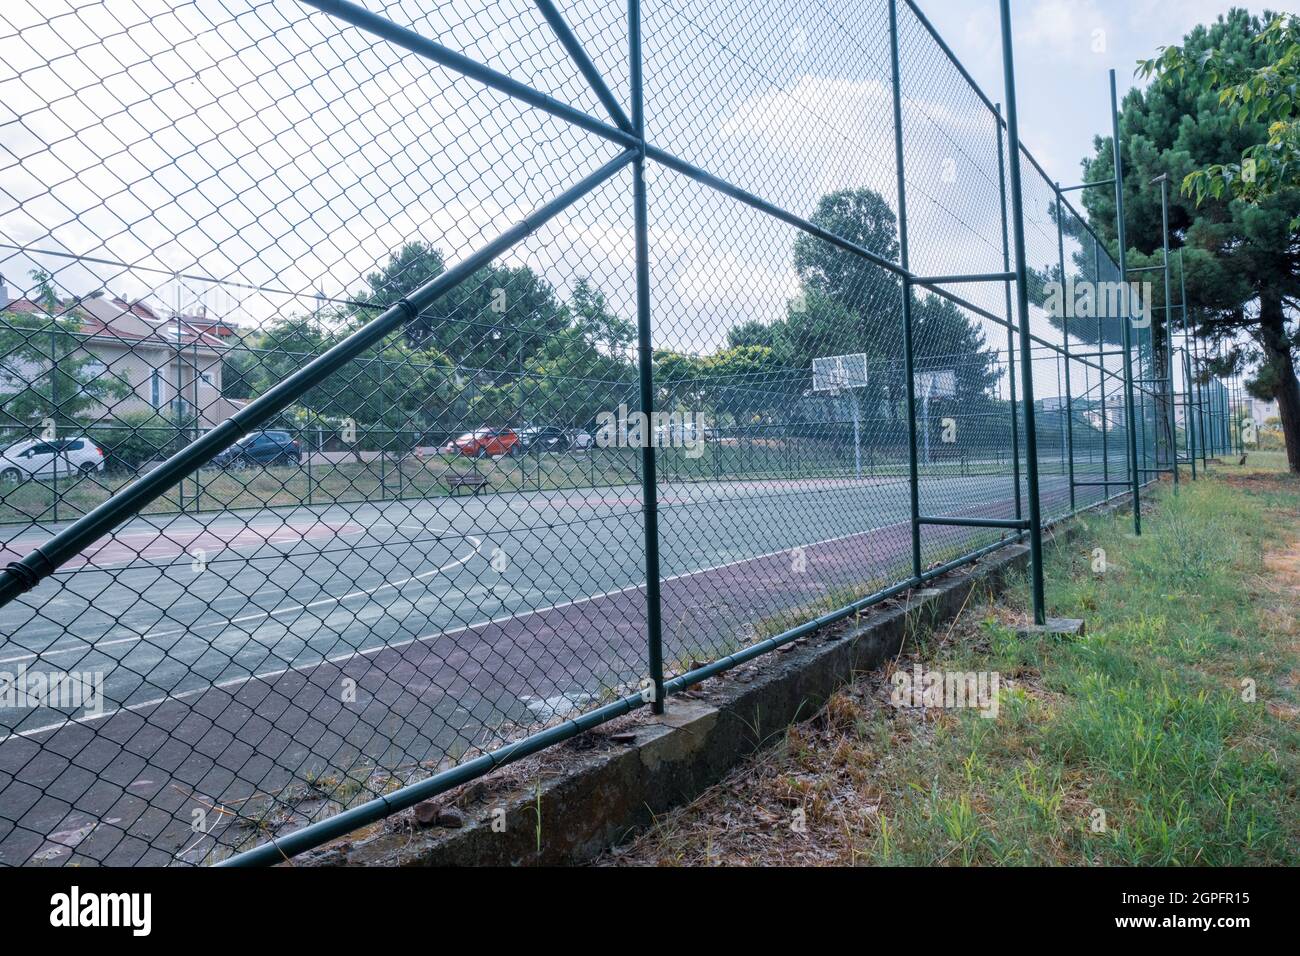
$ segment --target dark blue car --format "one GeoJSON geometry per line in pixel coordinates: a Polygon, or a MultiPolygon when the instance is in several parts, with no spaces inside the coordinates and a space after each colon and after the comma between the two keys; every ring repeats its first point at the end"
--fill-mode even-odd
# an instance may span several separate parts
{"type": "Polygon", "coordinates": [[[213,464],[219,467],[238,469],[256,465],[281,465],[301,463],[300,443],[286,431],[268,430],[248,434],[213,458],[213,464]]]}

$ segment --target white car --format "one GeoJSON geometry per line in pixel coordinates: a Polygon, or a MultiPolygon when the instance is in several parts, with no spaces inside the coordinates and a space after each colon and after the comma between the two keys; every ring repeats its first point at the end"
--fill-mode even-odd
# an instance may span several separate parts
{"type": "Polygon", "coordinates": [[[104,471],[105,465],[104,451],[87,438],[79,437],[69,439],[20,441],[0,451],[0,486],[11,486],[28,479],[79,474],[86,475],[104,471]]]}
{"type": "Polygon", "coordinates": [[[571,429],[568,434],[571,448],[575,450],[590,450],[594,448],[596,443],[594,437],[589,433],[582,429],[571,429]]]}

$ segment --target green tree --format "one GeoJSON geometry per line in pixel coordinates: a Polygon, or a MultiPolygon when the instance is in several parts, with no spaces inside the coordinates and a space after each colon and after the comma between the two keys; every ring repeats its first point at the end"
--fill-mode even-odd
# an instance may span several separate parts
{"type": "MultiPolygon", "coordinates": [[[[311,315],[290,315],[273,321],[261,332],[232,345],[223,358],[228,365],[237,368],[240,378],[235,382],[222,384],[247,390],[247,396],[228,394],[232,397],[252,397],[262,394],[323,353],[342,337],[343,330],[332,330],[311,315]]],[[[310,390],[297,401],[305,408],[323,409],[340,390],[346,388],[346,368],[310,390]]]]}
{"type": "Polygon", "coordinates": [[[238,331],[222,354],[222,396],[228,399],[248,400],[259,392],[259,382],[263,380],[260,354],[264,348],[264,336],[260,330],[238,331]]]}
{"type": "Polygon", "coordinates": [[[441,423],[444,412],[454,400],[455,370],[449,358],[435,349],[412,349],[398,336],[393,336],[382,349],[374,349],[350,363],[320,386],[331,393],[321,404],[300,403],[325,417],[353,420],[359,429],[357,447],[402,451],[418,442],[424,434],[441,423]]]}
{"type": "MultiPolygon", "coordinates": [[[[1160,195],[1148,182],[1162,173],[1192,186],[1192,195],[1171,195],[1171,247],[1185,250],[1189,320],[1200,340],[1223,347],[1223,356],[1197,371],[1201,374],[1256,370],[1247,385],[1256,397],[1278,400],[1291,470],[1300,472],[1300,384],[1296,376],[1297,329],[1294,312],[1300,292],[1300,250],[1292,223],[1300,213],[1300,189],[1279,179],[1271,189],[1255,192],[1208,188],[1198,204],[1195,173],[1216,167],[1230,169],[1269,137],[1270,118],[1264,113],[1258,119],[1215,89],[1213,75],[1203,75],[1194,67],[1221,61],[1251,74],[1274,64],[1275,46],[1260,39],[1269,27],[1244,11],[1234,10],[1210,26],[1198,26],[1186,36],[1180,50],[1187,66],[1160,71],[1161,81],[1125,96],[1120,128],[1124,141],[1126,222],[1135,265],[1157,261],[1161,238],[1160,195]]],[[[1097,229],[1115,250],[1115,206],[1113,189],[1086,189],[1083,201],[1097,229]]],[[[1096,139],[1094,156],[1083,161],[1086,181],[1113,177],[1113,145],[1109,139],[1096,139]]],[[[1163,320],[1158,282],[1153,322],[1157,337],[1163,320]]]]}
{"type": "Polygon", "coordinates": [[[564,330],[551,337],[541,351],[527,362],[524,376],[511,393],[500,398],[497,403],[510,419],[518,418],[520,423],[536,423],[572,427],[590,426],[600,412],[614,409],[623,402],[634,406],[638,394],[636,366],[623,355],[607,351],[598,344],[604,338],[592,338],[592,328],[573,327],[564,330]]]}
{"type": "Polygon", "coordinates": [[[151,409],[122,412],[95,429],[93,436],[105,453],[107,467],[111,469],[135,471],[150,463],[163,459],[178,450],[178,444],[184,444],[182,425],[171,412],[158,412],[151,409]]]}
{"type": "Polygon", "coordinates": [[[590,425],[601,411],[612,410],[622,403],[635,404],[637,393],[637,369],[629,347],[635,338],[635,327],[613,311],[601,289],[584,276],[576,281],[568,303],[561,312],[565,324],[551,333],[524,363],[522,374],[494,387],[491,383],[476,393],[475,421],[512,421],[518,424],[545,424],[572,427],[590,425]]]}
{"type": "MultiPolygon", "coordinates": [[[[762,342],[750,326],[739,330],[755,344],[771,344],[781,358],[811,374],[812,358],[838,354],[865,353],[871,364],[871,376],[865,398],[869,405],[884,401],[896,417],[903,403],[905,388],[900,282],[895,275],[855,254],[808,235],[796,238],[794,263],[805,294],[789,307],[787,317],[775,334],[780,341],[762,342]]],[[[959,397],[983,396],[1001,375],[995,352],[988,348],[981,327],[946,299],[912,292],[914,362],[916,369],[956,369],[959,397]]],[[[885,259],[896,260],[899,254],[896,216],[884,198],[868,188],[829,193],[820,200],[812,221],[885,259]]]]}
{"type": "Polygon", "coordinates": [[[610,308],[603,292],[586,277],[581,277],[577,281],[570,299],[570,310],[576,329],[590,345],[601,348],[611,355],[624,352],[636,339],[636,329],[633,324],[617,315],[610,308]]]}
{"type": "Polygon", "coordinates": [[[391,255],[388,261],[380,270],[370,273],[366,279],[367,290],[361,299],[378,309],[387,308],[411,292],[435,278],[446,269],[442,253],[431,244],[416,241],[404,244],[401,249],[391,255]]]}
{"type": "Polygon", "coordinates": [[[725,418],[738,425],[769,423],[799,398],[802,380],[792,376],[772,347],[759,345],[744,345],[723,350],[709,357],[700,372],[705,407],[711,410],[714,420],[725,418]]]}
{"type": "MultiPolygon", "coordinates": [[[[419,438],[423,433],[441,423],[453,399],[455,372],[449,357],[433,348],[412,348],[399,333],[343,367],[298,398],[295,405],[304,421],[352,422],[357,429],[356,451],[391,446],[410,437],[419,438]]],[[[226,359],[237,363],[252,395],[263,393],[341,340],[348,330],[325,322],[314,316],[295,315],[274,321],[254,340],[246,340],[242,356],[226,359]]]]}
{"type": "MultiPolygon", "coordinates": [[[[453,358],[458,366],[472,373],[488,373],[490,383],[501,385],[521,374],[528,360],[537,354],[549,338],[569,325],[569,313],[549,283],[526,266],[507,266],[494,263],[484,267],[435,301],[406,326],[407,341],[412,348],[432,348],[453,358]]],[[[429,243],[411,242],[392,255],[382,269],[369,275],[361,299],[374,309],[386,308],[445,271],[443,254],[429,243]]],[[[354,325],[372,318],[374,313],[364,310],[353,318],[354,325]]]]}
{"type": "Polygon", "coordinates": [[[634,404],[638,393],[635,357],[630,348],[636,337],[634,325],[614,312],[602,290],[587,277],[580,277],[575,283],[566,311],[569,320],[567,326],[551,335],[526,365],[526,376],[521,384],[521,419],[531,422],[567,426],[590,426],[600,412],[614,409],[621,403],[634,404]]]}
{"type": "MultiPolygon", "coordinates": [[[[1289,188],[1300,186],[1300,24],[1300,19],[1290,13],[1271,16],[1263,30],[1253,37],[1251,55],[1241,55],[1238,44],[1230,42],[1205,50],[1176,46],[1162,47],[1157,57],[1139,62],[1139,75],[1171,85],[1187,83],[1218,95],[1218,104],[1229,111],[1239,128],[1266,126],[1266,137],[1244,148],[1240,162],[1215,162],[1190,172],[1183,181],[1183,193],[1202,203],[1208,196],[1218,199],[1228,195],[1254,203],[1289,188]]],[[[1300,218],[1292,219],[1292,229],[1300,227],[1300,218]]]]}

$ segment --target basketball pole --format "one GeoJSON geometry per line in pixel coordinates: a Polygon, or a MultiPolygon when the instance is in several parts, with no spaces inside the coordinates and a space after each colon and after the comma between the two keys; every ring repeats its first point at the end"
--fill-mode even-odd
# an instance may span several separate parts
{"type": "Polygon", "coordinates": [[[850,389],[853,419],[855,460],[855,472],[857,479],[861,480],[862,476],[860,430],[860,419],[857,389],[850,389]]]}

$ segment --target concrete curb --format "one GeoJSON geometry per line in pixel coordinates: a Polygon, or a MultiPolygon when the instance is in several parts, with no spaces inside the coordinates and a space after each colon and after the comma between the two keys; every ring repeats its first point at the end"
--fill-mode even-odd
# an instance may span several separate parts
{"type": "MultiPolygon", "coordinates": [[[[686,694],[668,699],[666,714],[656,718],[645,708],[439,797],[437,803],[454,811],[439,815],[456,826],[420,827],[409,810],[295,859],[294,866],[374,865],[403,866],[565,865],[588,861],[667,811],[695,799],[746,757],[773,740],[791,724],[814,715],[836,690],[900,652],[907,638],[923,623],[928,629],[955,618],[975,588],[992,594],[1001,590],[1009,574],[1027,567],[1028,547],[1012,543],[931,583],[931,587],[911,592],[701,684],[686,694]]],[[[1069,519],[1053,528],[1052,543],[1061,544],[1079,526],[1069,519]]],[[[1099,513],[1124,508],[1126,499],[1095,509],[1099,513]]]]}

